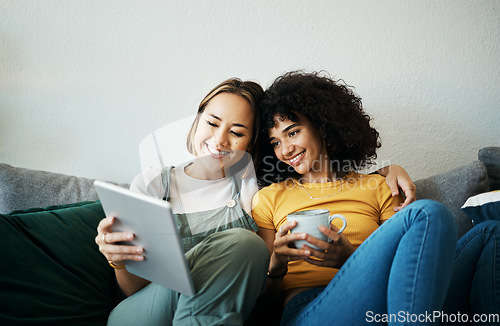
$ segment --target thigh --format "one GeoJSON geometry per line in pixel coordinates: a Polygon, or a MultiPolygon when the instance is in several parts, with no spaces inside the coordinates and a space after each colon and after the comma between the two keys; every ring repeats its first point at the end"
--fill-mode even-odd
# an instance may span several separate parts
{"type": "Polygon", "coordinates": [[[460,239],[457,244],[455,262],[454,262],[450,285],[443,309],[446,313],[455,313],[459,311],[465,313],[500,313],[500,306],[500,261],[500,221],[487,220],[476,225],[460,239]]]}
{"type": "Polygon", "coordinates": [[[241,324],[249,315],[260,294],[264,291],[267,277],[267,270],[269,263],[269,252],[263,240],[253,232],[240,228],[236,228],[216,233],[208,237],[188,252],[187,257],[191,270],[196,292],[195,296],[180,296],[177,310],[175,314],[174,323],[180,323],[189,320],[194,324],[206,325],[229,324],[241,324]]]}
{"type": "Polygon", "coordinates": [[[368,237],[346,262],[328,285],[310,304],[305,307],[295,321],[295,325],[313,325],[326,320],[336,322],[340,325],[357,325],[369,322],[376,324],[377,318],[374,317],[400,312],[417,313],[441,308],[448,285],[456,239],[456,226],[452,215],[440,204],[430,201],[418,201],[396,214],[368,237]],[[436,273],[428,273],[430,269],[436,273]]]}

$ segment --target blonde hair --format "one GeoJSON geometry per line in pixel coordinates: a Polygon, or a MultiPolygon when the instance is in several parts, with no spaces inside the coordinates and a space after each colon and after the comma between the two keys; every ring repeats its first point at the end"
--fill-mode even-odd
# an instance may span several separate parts
{"type": "Polygon", "coordinates": [[[204,98],[201,102],[198,109],[197,115],[191,126],[190,130],[187,137],[187,149],[191,154],[196,155],[194,144],[194,136],[196,132],[201,115],[210,101],[217,95],[223,93],[235,94],[247,100],[254,112],[255,117],[254,122],[254,126],[250,149],[249,152],[255,160],[255,156],[257,153],[257,136],[260,124],[259,107],[264,91],[260,85],[251,81],[243,81],[237,78],[231,78],[221,83],[212,89],[204,98]]]}

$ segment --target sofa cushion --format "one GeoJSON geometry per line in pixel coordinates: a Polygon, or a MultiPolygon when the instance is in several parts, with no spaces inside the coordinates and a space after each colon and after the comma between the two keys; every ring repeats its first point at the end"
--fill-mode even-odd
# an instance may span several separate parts
{"type": "Polygon", "coordinates": [[[438,175],[415,181],[417,188],[417,199],[431,199],[436,200],[444,204],[452,213],[457,221],[458,233],[459,237],[463,236],[472,226],[472,221],[461,209],[462,206],[469,197],[485,192],[489,190],[489,184],[485,164],[478,160],[468,165],[460,167],[438,175]]]}
{"type": "Polygon", "coordinates": [[[32,208],[37,207],[43,207],[74,203],[85,201],[94,201],[98,199],[97,195],[93,186],[93,179],[90,179],[51,172],[14,167],[10,165],[0,163],[0,214],[8,213],[12,211],[32,208]]]}
{"type": "Polygon", "coordinates": [[[100,253],[94,240],[97,233],[96,228],[98,223],[105,216],[100,202],[84,202],[67,205],[14,212],[0,215],[0,237],[3,262],[0,267],[0,325],[105,325],[110,311],[122,296],[115,278],[114,271],[108,264],[104,256],[100,253]]]}
{"type": "Polygon", "coordinates": [[[462,207],[462,210],[472,219],[475,224],[482,222],[486,220],[500,220],[500,190],[483,193],[469,198],[462,207]]]}
{"type": "Polygon", "coordinates": [[[500,147],[485,147],[480,149],[478,153],[478,157],[485,165],[487,169],[488,175],[490,182],[490,190],[500,190],[500,147]]]}

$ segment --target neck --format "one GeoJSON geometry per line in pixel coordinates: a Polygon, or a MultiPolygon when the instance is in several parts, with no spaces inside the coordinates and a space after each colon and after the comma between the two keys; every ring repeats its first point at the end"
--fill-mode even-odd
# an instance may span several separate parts
{"type": "Polygon", "coordinates": [[[324,183],[337,181],[343,178],[346,174],[347,173],[336,171],[338,172],[334,172],[326,171],[324,172],[310,173],[302,175],[299,179],[299,182],[304,183],[324,183]]]}
{"type": "Polygon", "coordinates": [[[187,175],[196,179],[205,180],[216,180],[224,178],[226,176],[226,172],[225,168],[222,164],[218,164],[218,166],[207,166],[206,161],[198,159],[195,159],[190,165],[185,166],[184,170],[187,175]]]}

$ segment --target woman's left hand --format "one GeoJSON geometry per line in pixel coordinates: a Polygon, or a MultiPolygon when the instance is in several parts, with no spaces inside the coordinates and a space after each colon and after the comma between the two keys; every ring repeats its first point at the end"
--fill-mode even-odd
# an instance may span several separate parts
{"type": "Polygon", "coordinates": [[[304,245],[307,249],[311,250],[311,256],[303,260],[309,263],[318,266],[337,268],[340,268],[355,250],[354,246],[347,239],[343,234],[338,234],[338,230],[332,223],[330,229],[324,226],[319,227],[320,231],[332,240],[329,242],[322,241],[309,235],[307,236],[306,241],[320,248],[326,250],[324,251],[316,250],[309,246],[304,245]],[[319,258],[319,260],[314,258],[319,258]]]}

